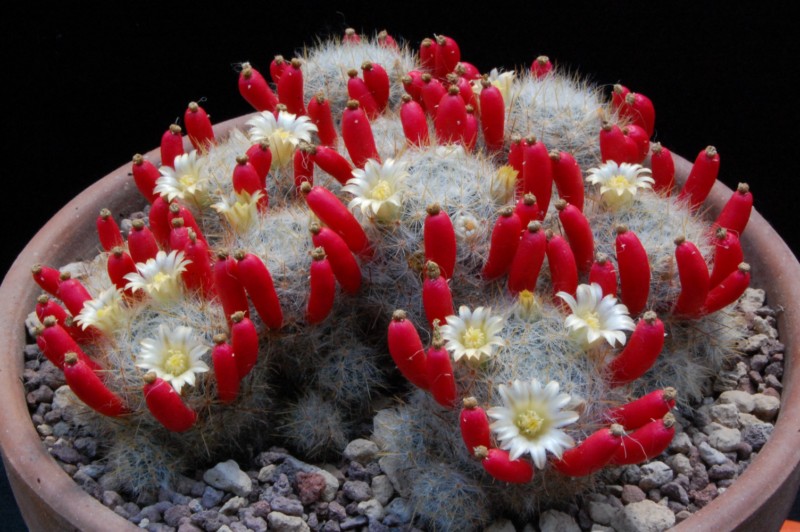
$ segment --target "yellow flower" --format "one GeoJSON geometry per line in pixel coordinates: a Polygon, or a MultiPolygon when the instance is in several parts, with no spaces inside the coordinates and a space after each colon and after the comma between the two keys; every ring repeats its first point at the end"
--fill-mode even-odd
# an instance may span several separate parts
{"type": "Polygon", "coordinates": [[[263,196],[262,191],[257,191],[252,195],[245,191],[239,193],[234,193],[229,197],[221,196],[220,201],[210,206],[219,213],[223,215],[237,233],[241,234],[254,224],[258,219],[258,202],[263,196]]]}

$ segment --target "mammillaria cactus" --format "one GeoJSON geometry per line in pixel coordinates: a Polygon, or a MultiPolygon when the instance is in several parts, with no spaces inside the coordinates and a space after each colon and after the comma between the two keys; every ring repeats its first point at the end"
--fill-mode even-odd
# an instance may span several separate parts
{"type": "MultiPolygon", "coordinates": [[[[653,174],[645,167],[654,117],[648,98],[631,92],[610,105],[598,89],[556,70],[545,56],[537,58],[530,70],[471,77],[451,36],[424,40],[418,55],[378,38],[349,34],[311,48],[305,57],[274,61],[269,70],[278,96],[249,62],[243,68],[239,88],[258,113],[248,120],[249,129],[214,139],[198,104],[189,104],[184,125],[196,149],[163,162],[156,180],[141,156],[134,157],[133,177],[150,205],[148,220],[136,223],[124,242],[118,239],[105,211],[97,222],[105,251],[86,266],[82,282],[54,279],[51,268],[35,267],[34,279],[65,304],[84,329],[95,327],[100,334],[80,339],[108,396],[121,401],[113,410],[85,401],[102,415],[83,416],[91,430],[107,437],[118,484],[135,492],[152,490],[186,466],[277,439],[313,459],[336,451],[370,419],[378,396],[404,387],[391,363],[416,387],[404,403],[375,416],[375,435],[422,522],[432,527],[469,529],[507,511],[530,516],[543,505],[584,489],[606,464],[633,463],[655,456],[668,446],[676,419],[660,407],[626,425],[620,407],[657,390],[674,390],[659,405],[700,397],[704,374],[718,370],[736,338],[736,327],[721,309],[737,300],[749,282],[749,266],[719,251],[719,241],[742,230],[752,199],[743,187],[717,222],[722,238],[697,211],[715,178],[720,156],[710,147],[702,152],[685,188],[673,195],[666,147],[655,148],[653,174]],[[113,259],[128,255],[139,259],[133,271],[111,276],[113,259]]],[[[67,360],[65,350],[50,331],[40,335],[55,360],[67,360]]],[[[61,327],[50,315],[40,317],[48,328],[61,327]]],[[[85,360],[71,348],[70,367],[85,360]]]]}

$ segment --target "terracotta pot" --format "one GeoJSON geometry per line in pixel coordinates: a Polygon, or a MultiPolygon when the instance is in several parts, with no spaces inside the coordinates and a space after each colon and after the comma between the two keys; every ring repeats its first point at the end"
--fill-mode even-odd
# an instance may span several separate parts
{"type": "MultiPolygon", "coordinates": [[[[141,209],[143,201],[128,175],[131,164],[126,164],[88,188],[56,214],[39,232],[18,257],[0,287],[0,300],[4,308],[0,334],[5,340],[0,350],[0,443],[7,472],[23,516],[32,530],[139,530],[79,488],[47,452],[31,422],[22,384],[23,362],[22,352],[26,341],[23,323],[41,289],[31,280],[30,267],[36,263],[60,266],[69,262],[93,257],[98,249],[94,221],[100,209],[106,206],[116,213],[126,213],[141,209]]],[[[800,429],[800,306],[800,265],[787,246],[763,218],[755,210],[742,240],[746,258],[753,268],[753,285],[766,289],[770,305],[783,307],[784,311],[778,318],[779,335],[786,346],[786,362],[781,412],[772,437],[746,471],[724,494],[678,526],[676,530],[755,530],[778,529],[786,516],[800,484],[800,447],[797,435],[800,429]]],[[[708,201],[713,217],[732,193],[722,184],[717,182],[708,201]]],[[[244,117],[215,126],[218,135],[244,123],[244,117]]],[[[678,180],[685,179],[691,165],[686,160],[677,160],[678,180]]],[[[151,161],[159,159],[157,149],[147,154],[151,161]]]]}

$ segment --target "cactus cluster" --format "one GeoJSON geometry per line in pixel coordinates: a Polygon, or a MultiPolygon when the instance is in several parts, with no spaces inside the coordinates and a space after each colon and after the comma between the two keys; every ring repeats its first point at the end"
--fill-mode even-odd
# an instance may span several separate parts
{"type": "Polygon", "coordinates": [[[74,393],[92,409],[79,418],[110,444],[107,454],[119,486],[137,493],[154,489],[188,466],[249,451],[276,439],[313,460],[334,454],[372,422],[376,410],[393,394],[414,388],[401,405],[379,411],[374,420],[374,436],[420,519],[429,527],[464,530],[481,526],[500,513],[531,516],[547,504],[559,504],[590,485],[604,465],[644,460],[664,450],[674,430],[670,407],[700,397],[706,376],[719,370],[737,338],[737,323],[721,309],[737,300],[750,278],[736,236],[743,229],[753,200],[743,185],[713,225],[698,210],[715,179],[720,158],[711,147],[701,152],[684,188],[674,191],[674,167],[668,149],[650,145],[655,114],[648,98],[616,85],[609,103],[600,89],[561,72],[542,56],[529,69],[481,74],[461,58],[456,40],[443,36],[423,40],[416,54],[383,32],[372,38],[348,32],[343,39],[321,41],[292,61],[276,55],[269,68],[272,85],[249,63],[242,64],[238,90],[256,110],[247,127],[216,138],[203,108],[192,102],[183,121],[194,150],[184,154],[180,129],[172,125],[163,137],[161,166],[136,155],[131,173],[150,206],[124,237],[108,211],[97,218],[102,251],[79,279],[60,279],[53,267],[35,266],[35,281],[67,306],[69,313],[45,297],[38,307],[41,349],[66,372],[74,393]]]}

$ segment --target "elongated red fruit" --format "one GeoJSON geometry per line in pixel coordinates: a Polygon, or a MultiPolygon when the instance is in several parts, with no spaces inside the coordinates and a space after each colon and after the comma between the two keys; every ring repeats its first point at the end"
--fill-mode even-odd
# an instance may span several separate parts
{"type": "Polygon", "coordinates": [[[237,274],[256,311],[269,329],[277,330],[281,328],[283,321],[283,315],[278,296],[270,272],[260,257],[251,253],[246,253],[240,249],[234,254],[237,261],[237,274]]]}
{"type": "Polygon", "coordinates": [[[617,465],[628,465],[637,464],[656,457],[666,450],[675,435],[675,418],[670,412],[662,418],[648,423],[623,438],[622,444],[613,456],[610,463],[617,465]]]}
{"type": "Polygon", "coordinates": [[[313,154],[314,148],[311,144],[301,141],[293,155],[293,168],[296,193],[300,195],[300,186],[304,183],[309,183],[313,185],[314,162],[312,152],[313,154]]]}
{"type": "Polygon", "coordinates": [[[603,297],[610,294],[616,297],[617,291],[617,278],[616,271],[613,264],[608,256],[598,252],[590,269],[589,276],[589,284],[596,283],[602,288],[603,297]]]}
{"type": "Polygon", "coordinates": [[[198,239],[200,239],[207,243],[207,242],[192,212],[185,206],[175,200],[169,206],[169,210],[168,219],[171,226],[171,222],[174,218],[181,217],[184,221],[184,225],[196,233],[198,239]]]}
{"type": "Polygon", "coordinates": [[[252,145],[246,152],[247,157],[256,170],[259,176],[262,188],[266,190],[266,179],[272,164],[272,154],[268,140],[264,140],[252,145]]]}
{"type": "Polygon", "coordinates": [[[704,258],[698,248],[692,242],[686,241],[684,237],[675,238],[676,245],[675,255],[680,281],[681,291],[672,313],[679,316],[689,316],[696,315],[704,304],[709,291],[709,270],[704,258]]]}
{"type": "Polygon", "coordinates": [[[462,99],[466,105],[471,105],[473,108],[479,106],[479,101],[470,82],[453,71],[452,73],[448,74],[446,78],[446,83],[450,86],[456,86],[462,99]]]}
{"type": "Polygon", "coordinates": [[[542,218],[541,213],[536,202],[536,197],[531,193],[525,193],[517,202],[514,211],[520,219],[523,230],[528,227],[528,224],[532,221],[538,221],[542,218]]]}
{"type": "Polygon", "coordinates": [[[288,113],[299,115],[306,115],[303,92],[304,88],[303,74],[301,67],[302,63],[299,58],[293,58],[281,74],[277,84],[278,96],[280,103],[286,105],[288,113]]]}
{"type": "Polygon", "coordinates": [[[378,33],[377,38],[378,44],[383,47],[395,50],[399,49],[398,45],[396,41],[386,30],[383,30],[378,33]]]}
{"type": "Polygon", "coordinates": [[[159,247],[155,236],[140,218],[132,221],[132,228],[128,236],[128,247],[131,257],[135,263],[146,263],[148,259],[155,258],[159,250],[159,247]]]}
{"type": "Polygon", "coordinates": [[[380,64],[369,61],[364,61],[361,66],[363,79],[374,99],[377,105],[377,109],[379,114],[385,110],[388,104],[390,93],[390,79],[385,69],[380,64]]]}
{"type": "Polygon", "coordinates": [[[518,484],[528,483],[532,480],[534,473],[533,466],[527,461],[519,459],[511,460],[509,451],[494,448],[478,447],[475,452],[475,456],[481,459],[484,469],[494,478],[504,482],[518,484]]]}
{"type": "Polygon", "coordinates": [[[189,242],[189,228],[185,227],[183,218],[172,218],[172,230],[170,236],[170,250],[176,250],[183,251],[186,246],[189,242]]]}
{"type": "Polygon", "coordinates": [[[517,191],[520,196],[524,194],[522,191],[524,185],[522,177],[523,176],[524,160],[524,149],[527,143],[525,139],[513,136],[510,144],[508,158],[508,164],[518,172],[517,179],[517,191]]]}
{"type": "Polygon", "coordinates": [[[238,85],[239,91],[243,98],[257,111],[273,111],[278,103],[278,99],[262,75],[247,62],[244,62],[238,80],[238,85]]]}
{"type": "Polygon", "coordinates": [[[159,196],[152,203],[149,215],[149,227],[153,234],[159,246],[167,250],[169,242],[169,234],[171,227],[169,219],[169,204],[163,197],[159,196]]]}
{"type": "Polygon", "coordinates": [[[64,373],[66,382],[75,395],[89,407],[103,415],[111,417],[119,417],[129,411],[121,398],[109,390],[92,368],[88,365],[75,352],[67,352],[64,357],[64,373]]]}
{"type": "Polygon", "coordinates": [[[478,120],[475,115],[475,108],[471,105],[466,105],[465,109],[466,113],[466,122],[463,140],[464,147],[469,152],[473,152],[477,144],[479,127],[478,120]]]}
{"type": "Polygon", "coordinates": [[[661,419],[675,406],[677,394],[676,388],[668,387],[647,394],[638,399],[608,410],[604,415],[609,421],[620,424],[627,430],[634,430],[654,420],[661,419]]]}
{"type": "Polygon", "coordinates": [[[678,197],[687,201],[690,206],[694,209],[698,208],[705,200],[717,179],[720,162],[720,158],[716,149],[712,146],[708,146],[698,154],[687,179],[678,197]]]}
{"type": "Polygon", "coordinates": [[[548,56],[544,55],[539,55],[532,63],[530,69],[532,74],[537,78],[542,78],[551,72],[553,68],[553,66],[548,56]]]}
{"type": "Polygon", "coordinates": [[[235,357],[239,378],[241,379],[248,375],[257,362],[259,345],[257,332],[254,324],[241,310],[232,314],[229,318],[231,325],[231,343],[235,357]]]}
{"type": "Polygon", "coordinates": [[[351,251],[366,259],[370,258],[373,252],[371,248],[365,232],[357,220],[342,202],[331,192],[323,187],[317,186],[312,187],[309,183],[304,183],[301,188],[309,207],[322,222],[340,235],[344,239],[351,251]]]}
{"type": "Polygon", "coordinates": [[[39,264],[35,264],[31,269],[32,276],[35,282],[44,290],[54,296],[57,296],[59,287],[61,280],[59,270],[51,267],[39,264]]]}
{"type": "Polygon", "coordinates": [[[331,265],[326,256],[324,249],[321,247],[316,247],[312,252],[312,262],[310,270],[310,292],[306,312],[306,321],[310,324],[316,324],[322,322],[330,313],[333,307],[335,296],[335,276],[331,265]]]}
{"type": "Polygon", "coordinates": [[[51,315],[46,317],[42,321],[44,328],[40,330],[37,338],[37,342],[45,355],[53,364],[63,370],[65,355],[70,352],[76,353],[79,358],[85,361],[87,365],[93,369],[102,369],[97,363],[86,355],[66,329],[67,324],[65,319],[65,327],[59,325],[56,317],[51,315]]]}
{"type": "Polygon", "coordinates": [[[226,317],[230,323],[230,316],[239,311],[245,312],[245,316],[249,316],[249,305],[245,290],[240,280],[239,280],[237,263],[233,257],[227,255],[227,253],[221,252],[217,256],[217,260],[213,266],[213,276],[215,291],[221,302],[226,317]]]}
{"type": "Polygon", "coordinates": [[[378,153],[371,127],[366,115],[356,100],[349,100],[343,113],[341,127],[342,136],[347,150],[354,165],[362,169],[368,159],[374,159],[380,162],[380,157],[378,153]]]}
{"type": "Polygon", "coordinates": [[[649,291],[651,274],[649,262],[646,251],[635,233],[622,224],[616,227],[617,234],[615,243],[616,249],[621,300],[627,307],[632,317],[638,314],[646,307],[649,291]]]}
{"type": "Polygon", "coordinates": [[[197,414],[183,402],[180,396],[169,383],[157,377],[155,373],[151,372],[145,375],[143,391],[147,406],[153,416],[168,430],[175,432],[184,432],[190,429],[196,422],[197,414]]]}
{"type": "Polygon", "coordinates": [[[555,203],[559,218],[575,258],[579,273],[585,273],[589,271],[593,262],[594,254],[594,245],[593,234],[587,218],[576,206],[569,204],[564,200],[560,199],[555,203]]]}
{"type": "Polygon", "coordinates": [[[176,124],[171,124],[162,137],[160,145],[161,166],[173,167],[175,157],[179,156],[185,153],[183,145],[182,128],[176,124]]]}
{"type": "Polygon", "coordinates": [[[481,128],[483,133],[485,145],[487,150],[497,152],[503,149],[504,141],[505,103],[501,93],[498,88],[493,85],[486,79],[482,79],[481,84],[482,88],[479,96],[480,102],[480,114],[481,128]]]}
{"type": "Polygon", "coordinates": [[[159,195],[154,192],[156,182],[161,175],[160,171],[151,162],[147,160],[140,154],[135,154],[133,158],[132,173],[134,181],[140,193],[146,198],[148,202],[152,204],[159,195]]]}
{"type": "Polygon", "coordinates": [[[401,99],[400,118],[405,137],[410,144],[416,146],[421,146],[430,144],[428,124],[424,109],[420,104],[413,100],[409,94],[404,94],[401,99]]]}
{"type": "Polygon", "coordinates": [[[714,253],[713,266],[709,281],[710,289],[716,286],[731,273],[737,270],[738,265],[744,261],[743,254],[739,238],[736,233],[721,227],[716,229],[714,241],[714,253]]]}
{"type": "Polygon", "coordinates": [[[361,43],[361,38],[353,28],[346,28],[344,34],[343,43],[356,44],[361,43]]]}
{"type": "Polygon", "coordinates": [[[378,106],[374,96],[363,79],[358,77],[358,71],[355,69],[350,69],[347,73],[349,78],[347,84],[347,89],[350,99],[357,100],[360,106],[364,111],[369,120],[373,120],[380,114],[378,106]]]}
{"type": "Polygon", "coordinates": [[[546,252],[547,242],[545,233],[541,228],[541,223],[535,220],[530,222],[523,233],[511,265],[508,278],[508,287],[511,294],[516,294],[524,290],[534,292],[546,252]]]}
{"type": "Polygon", "coordinates": [[[405,378],[418,387],[427,390],[429,386],[427,363],[424,348],[418,333],[412,322],[408,319],[405,311],[397,309],[393,314],[388,329],[388,335],[387,339],[389,352],[396,365],[405,378]]]}
{"type": "Polygon", "coordinates": [[[422,96],[422,89],[424,85],[422,78],[423,72],[412,70],[402,77],[401,79],[405,91],[411,96],[413,100],[420,104],[424,109],[424,102],[422,96]]]}
{"type": "Polygon", "coordinates": [[[436,67],[436,52],[439,45],[432,39],[426,38],[421,41],[419,52],[420,62],[423,68],[428,71],[433,72],[436,67]]]}
{"type": "Polygon", "coordinates": [[[35,312],[40,322],[44,322],[45,318],[49,316],[55,317],[58,324],[64,327],[65,319],[69,316],[65,309],[52,299],[46,294],[42,294],[37,299],[37,303],[35,307],[35,312]]]}
{"type": "Polygon", "coordinates": [[[487,448],[491,446],[491,435],[488,417],[484,409],[479,406],[477,400],[473,397],[468,397],[463,400],[463,407],[460,413],[460,427],[462,438],[470,454],[475,456],[475,450],[479,447],[483,447],[487,448]]]}
{"type": "Polygon", "coordinates": [[[210,119],[206,111],[195,102],[190,102],[184,115],[184,121],[189,139],[196,150],[201,151],[207,151],[209,147],[216,143],[210,119]]]}
{"type": "Polygon", "coordinates": [[[650,150],[650,145],[649,136],[643,128],[635,124],[629,124],[623,128],[623,134],[629,139],[633,141],[637,149],[636,156],[636,160],[632,162],[639,164],[644,161],[650,150]]]}
{"type": "Polygon", "coordinates": [[[437,46],[434,50],[434,67],[436,76],[441,79],[445,78],[447,74],[454,71],[461,58],[460,50],[458,45],[455,40],[450,37],[440,35],[435,37],[437,46]]]}
{"type": "Polygon", "coordinates": [[[738,266],[737,270],[731,273],[716,286],[709,291],[702,313],[705,314],[710,314],[722,309],[738,300],[749,285],[750,279],[750,268],[749,264],[743,262],[738,266]]]}
{"type": "Polygon", "coordinates": [[[554,234],[549,229],[546,233],[547,237],[547,243],[546,254],[551,275],[551,282],[553,286],[554,301],[564,306],[564,302],[554,295],[562,291],[575,296],[578,284],[578,272],[575,257],[568,242],[564,238],[559,235],[554,234]]]}
{"type": "Polygon", "coordinates": [[[719,216],[715,222],[716,226],[721,227],[740,235],[744,230],[749,220],[753,204],[753,198],[748,183],[739,183],[736,190],[731,196],[723,208],[719,216]]]}
{"type": "Polygon", "coordinates": [[[202,297],[209,299],[215,294],[211,258],[208,246],[203,240],[199,239],[194,231],[189,230],[189,241],[183,250],[185,259],[189,261],[181,275],[185,285],[191,291],[199,292],[202,297]]]}
{"type": "Polygon", "coordinates": [[[277,84],[282,74],[288,66],[288,64],[282,55],[275,55],[273,59],[270,64],[269,71],[270,69],[270,75],[273,83],[277,84]]]}
{"type": "Polygon", "coordinates": [[[620,115],[629,119],[636,125],[644,129],[648,137],[652,137],[654,132],[655,112],[652,101],[645,95],[638,93],[629,92],[624,96],[624,100],[619,104],[619,111],[620,115]]]}
{"type": "Polygon", "coordinates": [[[556,459],[552,461],[554,468],[564,475],[572,477],[580,477],[589,475],[601,469],[610,462],[612,457],[622,444],[622,438],[625,434],[624,428],[618,424],[613,424],[609,427],[597,430],[576,446],[564,451],[560,460],[556,459]]]}
{"type": "Polygon", "coordinates": [[[442,275],[439,267],[434,261],[428,261],[426,265],[425,274],[422,291],[423,301],[423,306],[430,326],[433,328],[435,322],[445,323],[446,317],[455,314],[450,288],[446,279],[442,275]]]}
{"type": "Polygon", "coordinates": [[[133,292],[129,289],[125,290],[128,282],[124,277],[128,274],[134,273],[137,271],[135,263],[132,257],[125,251],[123,247],[119,246],[112,249],[108,257],[107,264],[107,272],[110,280],[116,287],[124,291],[129,297],[133,297],[133,292]]]}
{"type": "Polygon", "coordinates": [[[625,135],[618,125],[603,121],[599,137],[599,142],[602,162],[606,162],[611,159],[619,164],[624,162],[635,163],[638,157],[638,149],[634,141],[625,135]]]}
{"type": "Polygon", "coordinates": [[[466,120],[467,119],[466,106],[460,95],[459,89],[455,86],[451,85],[439,103],[438,109],[434,118],[434,126],[437,139],[440,144],[450,143],[463,142],[465,136],[466,120]]]}
{"type": "Polygon", "coordinates": [[[248,155],[241,155],[236,157],[236,163],[232,175],[232,182],[235,192],[240,194],[245,191],[252,196],[257,192],[261,192],[262,196],[258,201],[258,207],[260,211],[264,211],[268,206],[268,198],[267,191],[262,184],[262,180],[257,169],[250,161],[248,155]]]}
{"type": "Polygon", "coordinates": [[[221,402],[228,404],[232,403],[237,398],[240,387],[240,380],[237,359],[232,346],[227,343],[227,337],[223,332],[212,337],[215,345],[212,351],[212,359],[214,370],[214,374],[217,384],[217,395],[221,402]]]}
{"type": "Polygon", "coordinates": [[[612,92],[612,109],[618,110],[623,103],[625,98],[630,92],[628,88],[623,85],[619,84],[614,84],[612,92]]]}
{"type": "Polygon", "coordinates": [[[313,161],[320,169],[334,177],[340,183],[344,185],[352,176],[353,165],[333,148],[327,146],[321,145],[313,147],[309,145],[313,161]]]}
{"type": "Polygon", "coordinates": [[[441,102],[443,97],[447,94],[447,89],[438,79],[433,78],[430,74],[426,73],[421,76],[422,83],[421,94],[426,113],[431,117],[435,117],[437,113],[438,107],[441,102]]]}
{"type": "Polygon", "coordinates": [[[647,311],[639,321],[623,351],[607,365],[608,379],[612,386],[616,386],[630,382],[640,377],[650,369],[660,353],[664,343],[664,323],[651,311],[647,311]]]}
{"type": "Polygon", "coordinates": [[[460,61],[455,68],[455,73],[464,78],[470,81],[481,79],[481,75],[480,71],[476,66],[471,63],[464,61],[460,61]]]}
{"type": "Polygon", "coordinates": [[[450,279],[453,274],[457,255],[455,230],[449,216],[437,202],[426,207],[427,215],[424,223],[423,234],[425,257],[426,261],[433,261],[438,265],[445,279],[450,279]]]}
{"type": "Polygon", "coordinates": [[[310,228],[313,243],[315,247],[322,247],[332,268],[335,277],[344,291],[349,294],[354,294],[358,292],[361,286],[362,277],[361,270],[354,256],[346,243],[339,234],[327,227],[323,227],[316,223],[311,223],[310,228]]]}
{"type": "Polygon", "coordinates": [[[569,152],[553,150],[549,152],[551,163],[553,178],[560,198],[575,206],[578,210],[583,211],[585,190],[582,173],[580,167],[574,157],[569,152]]]}
{"type": "Polygon", "coordinates": [[[667,196],[671,195],[675,182],[675,169],[674,160],[670,151],[659,143],[653,143],[651,146],[651,168],[654,181],[653,189],[657,192],[667,196]]]}
{"type": "Polygon", "coordinates": [[[336,147],[337,143],[338,135],[336,131],[328,99],[320,92],[315,95],[309,102],[307,111],[310,119],[317,127],[317,134],[321,144],[332,147],[336,147]]]}
{"type": "Polygon", "coordinates": [[[56,296],[61,300],[72,315],[77,316],[83,308],[84,303],[91,300],[92,296],[80,281],[72,278],[68,272],[65,272],[60,275],[61,282],[59,284],[56,296]]]}
{"type": "Polygon", "coordinates": [[[457,389],[454,377],[449,353],[444,347],[445,344],[440,335],[435,334],[433,342],[427,353],[426,362],[427,360],[428,381],[430,385],[430,391],[435,400],[441,405],[449,409],[454,409],[457,397],[457,389]]]}
{"type": "Polygon", "coordinates": [[[519,243],[522,226],[519,218],[511,207],[504,207],[495,223],[491,237],[488,259],[482,270],[482,276],[487,280],[496,279],[509,271],[519,243]]]}
{"type": "Polygon", "coordinates": [[[552,165],[547,148],[542,141],[537,141],[535,137],[529,137],[523,151],[523,170],[522,175],[523,193],[529,192],[534,194],[542,217],[546,215],[551,199],[553,182],[552,165]]]}

